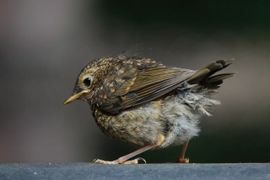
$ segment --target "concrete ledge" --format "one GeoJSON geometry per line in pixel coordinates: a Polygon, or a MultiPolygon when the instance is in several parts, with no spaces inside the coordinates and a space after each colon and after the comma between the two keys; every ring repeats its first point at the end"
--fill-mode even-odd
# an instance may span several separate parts
{"type": "Polygon", "coordinates": [[[185,179],[203,180],[220,179],[251,180],[264,179],[270,179],[270,163],[260,164],[254,163],[256,164],[151,164],[129,165],[101,165],[85,163],[55,164],[51,162],[46,164],[0,164],[0,179],[5,180],[72,180],[100,179],[107,180],[105,179],[116,180],[123,179],[128,180],[137,179],[141,180],[146,179],[148,180],[178,179],[184,180],[185,179]]]}

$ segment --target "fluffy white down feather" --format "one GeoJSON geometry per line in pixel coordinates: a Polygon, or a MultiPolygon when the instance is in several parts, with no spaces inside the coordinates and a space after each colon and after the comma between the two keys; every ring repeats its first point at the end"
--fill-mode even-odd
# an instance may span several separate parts
{"type": "MultiPolygon", "coordinates": [[[[161,146],[161,149],[170,145],[179,145],[191,139],[192,137],[197,136],[200,130],[199,126],[199,118],[203,115],[212,116],[208,111],[212,106],[221,104],[216,100],[209,98],[209,94],[207,95],[208,92],[204,92],[196,93],[189,91],[185,93],[180,93],[176,96],[170,96],[166,98],[163,102],[163,108],[158,112],[163,118],[167,120],[168,124],[168,132],[166,132],[167,135],[164,142],[161,146]]],[[[147,104],[145,108],[148,108],[147,112],[151,112],[150,114],[154,112],[156,113],[157,109],[149,104],[147,104]]]]}

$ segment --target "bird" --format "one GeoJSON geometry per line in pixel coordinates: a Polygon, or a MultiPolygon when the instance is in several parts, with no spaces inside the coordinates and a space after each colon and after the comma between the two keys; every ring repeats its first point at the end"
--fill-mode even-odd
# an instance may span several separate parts
{"type": "Polygon", "coordinates": [[[180,163],[188,163],[189,159],[185,157],[189,141],[194,137],[199,135],[200,129],[199,125],[201,116],[211,116],[210,110],[221,102],[211,97],[217,93],[218,89],[225,79],[232,77],[235,73],[225,73],[215,74],[219,71],[232,64],[232,60],[217,60],[200,69],[194,70],[183,68],[166,66],[152,58],[126,56],[120,55],[118,56],[97,58],[89,62],[81,71],[78,76],[71,96],[64,101],[64,104],[68,104],[76,100],[81,100],[86,101],[89,105],[96,123],[101,130],[107,135],[114,138],[130,144],[136,145],[138,149],[126,155],[120,157],[114,160],[107,160],[97,159],[93,162],[104,164],[136,164],[147,161],[141,157],[135,158],[140,154],[149,150],[161,149],[173,146],[182,146],[182,150],[176,161],[180,163]]]}

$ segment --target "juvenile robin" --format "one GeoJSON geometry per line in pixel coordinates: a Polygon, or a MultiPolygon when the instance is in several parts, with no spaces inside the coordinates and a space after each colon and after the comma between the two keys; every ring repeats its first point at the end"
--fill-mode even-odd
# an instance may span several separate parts
{"type": "Polygon", "coordinates": [[[114,138],[139,146],[138,150],[112,161],[108,161],[97,159],[95,163],[112,164],[136,164],[143,158],[130,159],[148,150],[165,148],[169,146],[179,145],[183,145],[183,148],[177,162],[187,163],[188,159],[185,158],[185,154],[189,141],[192,137],[197,136],[200,130],[199,125],[199,118],[203,115],[210,116],[209,109],[213,106],[220,104],[220,102],[211,98],[211,95],[216,92],[224,80],[232,76],[232,73],[224,73],[216,75],[215,73],[225,68],[232,63],[230,61],[222,60],[218,60],[198,70],[192,70],[175,67],[168,67],[149,58],[129,57],[120,56],[118,57],[107,57],[98,59],[91,62],[82,69],[77,79],[72,95],[63,104],[67,104],[75,100],[80,99],[88,102],[91,108],[95,120],[97,124],[105,134],[114,138]]]}

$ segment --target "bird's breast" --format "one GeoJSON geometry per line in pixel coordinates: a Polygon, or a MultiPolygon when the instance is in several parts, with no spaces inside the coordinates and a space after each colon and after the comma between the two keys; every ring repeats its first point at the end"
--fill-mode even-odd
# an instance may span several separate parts
{"type": "Polygon", "coordinates": [[[143,106],[137,107],[133,109],[126,110],[116,115],[110,115],[103,113],[97,109],[94,109],[94,116],[97,123],[104,133],[112,137],[134,144],[141,146],[151,144],[155,144],[159,139],[159,134],[164,134],[164,127],[166,127],[166,120],[162,115],[161,111],[162,107],[160,101],[153,101],[143,106]]]}

